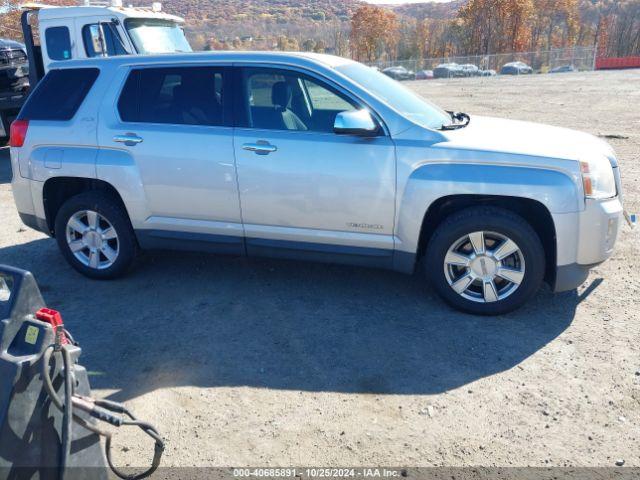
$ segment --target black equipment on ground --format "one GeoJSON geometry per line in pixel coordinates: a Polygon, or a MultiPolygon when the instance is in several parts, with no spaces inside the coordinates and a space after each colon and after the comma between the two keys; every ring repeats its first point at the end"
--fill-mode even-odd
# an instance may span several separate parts
{"type": "Polygon", "coordinates": [[[61,314],[46,307],[32,273],[0,265],[0,479],[107,479],[109,467],[118,477],[128,480],[142,479],[152,474],[159,465],[165,443],[153,425],[140,421],[123,405],[112,401],[92,399],[86,369],[77,363],[82,350],[63,326],[61,314]],[[114,426],[137,426],[155,440],[155,450],[151,467],[143,473],[124,473],[113,465],[111,457],[112,432],[102,426],[101,421],[114,426]],[[100,437],[105,437],[105,452],[100,447],[100,437]]]}

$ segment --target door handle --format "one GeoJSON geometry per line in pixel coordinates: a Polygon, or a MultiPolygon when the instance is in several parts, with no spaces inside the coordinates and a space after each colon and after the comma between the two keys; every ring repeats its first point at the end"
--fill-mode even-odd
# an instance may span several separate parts
{"type": "Polygon", "coordinates": [[[260,155],[267,155],[270,153],[277,151],[277,147],[266,142],[260,142],[255,143],[247,143],[242,145],[242,148],[245,150],[254,152],[260,155]]]}
{"type": "Polygon", "coordinates": [[[126,133],[128,134],[114,136],[113,141],[119,143],[123,143],[128,146],[133,146],[143,142],[143,138],[140,137],[133,133],[126,133]]]}

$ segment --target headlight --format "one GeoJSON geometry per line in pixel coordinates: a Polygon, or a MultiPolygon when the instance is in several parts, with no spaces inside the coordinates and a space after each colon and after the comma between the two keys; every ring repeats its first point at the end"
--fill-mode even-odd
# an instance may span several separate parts
{"type": "Polygon", "coordinates": [[[613,170],[609,160],[603,156],[580,162],[585,196],[588,198],[599,199],[604,199],[616,196],[616,185],[613,170]]]}

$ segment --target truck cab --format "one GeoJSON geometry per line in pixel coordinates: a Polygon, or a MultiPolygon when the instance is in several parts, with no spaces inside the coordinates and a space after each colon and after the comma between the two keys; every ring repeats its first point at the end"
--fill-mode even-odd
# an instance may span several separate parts
{"type": "Polygon", "coordinates": [[[95,2],[85,1],[81,6],[65,6],[57,7],[38,4],[24,4],[25,11],[22,16],[22,26],[30,67],[30,85],[35,86],[48,70],[53,62],[100,57],[123,55],[171,53],[192,51],[181,27],[185,20],[180,17],[162,12],[161,4],[156,2],[150,8],[138,7],[124,7],[121,0],[114,0],[110,2],[95,2]]]}

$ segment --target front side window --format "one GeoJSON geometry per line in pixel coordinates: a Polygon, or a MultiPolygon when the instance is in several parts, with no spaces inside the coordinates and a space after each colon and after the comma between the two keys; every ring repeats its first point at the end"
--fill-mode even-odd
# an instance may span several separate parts
{"type": "Polygon", "coordinates": [[[447,124],[451,123],[451,118],[449,114],[440,108],[421,97],[400,83],[377,71],[372,68],[356,62],[348,62],[336,68],[338,71],[345,75],[395,110],[423,127],[434,129],[438,129],[447,124]]]}
{"type": "Polygon", "coordinates": [[[165,20],[145,18],[132,18],[125,20],[125,27],[138,53],[145,54],[187,52],[191,52],[192,50],[180,26],[174,22],[165,20]]]}
{"type": "Polygon", "coordinates": [[[276,130],[308,131],[332,133],[337,113],[358,109],[355,103],[331,87],[316,79],[297,72],[285,70],[262,68],[244,68],[242,75],[242,93],[243,107],[240,113],[240,125],[249,128],[276,130]]]}
{"type": "Polygon", "coordinates": [[[62,26],[58,27],[51,27],[46,29],[45,36],[48,57],[52,60],[68,60],[72,58],[71,43],[69,28],[62,26]]]}
{"type": "Polygon", "coordinates": [[[224,90],[224,69],[214,67],[181,67],[179,68],[159,68],[137,69],[131,72],[119,99],[118,108],[122,121],[127,122],[215,126],[225,125],[224,90]]]}
{"type": "Polygon", "coordinates": [[[86,53],[88,57],[125,55],[127,53],[121,39],[114,24],[110,22],[100,23],[85,25],[82,30],[82,34],[86,53]]]}

